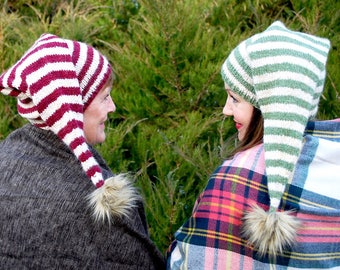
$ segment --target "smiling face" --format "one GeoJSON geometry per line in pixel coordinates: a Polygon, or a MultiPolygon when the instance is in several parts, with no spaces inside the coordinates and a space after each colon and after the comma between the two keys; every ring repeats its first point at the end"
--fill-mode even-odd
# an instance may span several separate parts
{"type": "Polygon", "coordinates": [[[116,111],[115,105],[110,95],[111,90],[112,86],[112,80],[108,80],[110,81],[106,84],[104,86],[97,95],[92,101],[86,109],[84,113],[84,127],[83,127],[86,140],[87,143],[92,145],[104,142],[106,137],[105,130],[105,122],[107,119],[108,113],[116,111]]]}
{"type": "Polygon", "coordinates": [[[228,86],[226,85],[225,84],[225,88],[228,94],[228,99],[227,97],[226,103],[223,109],[223,114],[227,116],[233,116],[234,121],[236,127],[238,131],[238,138],[241,142],[244,139],[249,126],[251,123],[251,121],[254,109],[253,105],[246,101],[238,95],[230,90],[228,86]]]}

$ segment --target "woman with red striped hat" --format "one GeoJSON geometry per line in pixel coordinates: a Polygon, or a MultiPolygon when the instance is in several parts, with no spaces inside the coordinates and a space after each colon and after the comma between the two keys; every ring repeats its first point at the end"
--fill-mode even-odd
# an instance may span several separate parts
{"type": "Polygon", "coordinates": [[[30,122],[10,134],[0,145],[0,196],[1,210],[0,233],[0,264],[3,269],[164,269],[163,257],[149,237],[142,200],[126,174],[114,175],[92,145],[105,142],[105,125],[108,114],[115,111],[115,105],[111,98],[110,93],[114,77],[111,66],[106,58],[94,48],[84,43],[65,39],[51,34],[43,34],[22,57],[19,61],[0,76],[0,93],[17,98],[18,113],[30,122]]]}

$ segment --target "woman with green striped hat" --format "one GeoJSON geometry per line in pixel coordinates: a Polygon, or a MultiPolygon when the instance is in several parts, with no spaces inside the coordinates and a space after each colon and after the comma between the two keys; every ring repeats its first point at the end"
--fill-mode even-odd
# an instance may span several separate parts
{"type": "Polygon", "coordinates": [[[221,72],[228,98],[223,109],[224,115],[233,117],[238,133],[239,144],[231,156],[213,172],[204,190],[197,200],[192,215],[175,234],[175,240],[169,249],[168,262],[168,269],[323,269],[340,266],[340,238],[339,234],[340,228],[340,177],[333,172],[340,169],[340,159],[335,157],[340,154],[340,120],[313,122],[324,85],[326,74],[326,65],[330,44],[329,40],[311,35],[287,29],[282,22],[276,21],[264,31],[241,42],[229,55],[222,66],[221,72]]]}

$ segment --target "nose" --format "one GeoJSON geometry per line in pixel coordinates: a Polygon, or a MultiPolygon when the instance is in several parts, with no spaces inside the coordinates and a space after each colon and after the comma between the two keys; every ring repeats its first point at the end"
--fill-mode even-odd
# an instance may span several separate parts
{"type": "Polygon", "coordinates": [[[114,102],[113,101],[112,97],[110,95],[109,99],[109,103],[107,107],[108,111],[108,113],[114,112],[116,111],[116,107],[114,102]]]}
{"type": "Polygon", "coordinates": [[[223,114],[226,116],[232,116],[233,114],[233,112],[229,103],[230,103],[230,99],[231,99],[229,95],[228,96],[228,97],[226,101],[225,105],[223,109],[223,114]]]}

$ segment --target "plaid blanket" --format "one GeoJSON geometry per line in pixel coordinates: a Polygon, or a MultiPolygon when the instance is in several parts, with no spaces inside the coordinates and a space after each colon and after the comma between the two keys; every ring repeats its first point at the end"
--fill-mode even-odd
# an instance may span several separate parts
{"type": "Polygon", "coordinates": [[[296,243],[293,247],[274,259],[267,256],[260,257],[254,249],[240,236],[241,220],[243,213],[254,202],[265,209],[269,209],[269,198],[265,173],[263,144],[236,155],[232,160],[227,160],[213,172],[205,189],[196,202],[192,215],[175,234],[175,239],[168,251],[168,269],[244,269],[340,269],[340,119],[331,121],[309,122],[305,132],[305,141],[293,179],[286,187],[285,192],[280,204],[280,210],[296,209],[298,218],[303,222],[303,226],[298,232],[296,243]]]}

